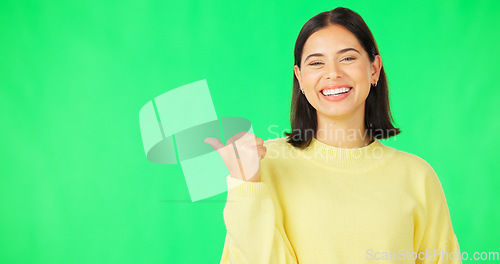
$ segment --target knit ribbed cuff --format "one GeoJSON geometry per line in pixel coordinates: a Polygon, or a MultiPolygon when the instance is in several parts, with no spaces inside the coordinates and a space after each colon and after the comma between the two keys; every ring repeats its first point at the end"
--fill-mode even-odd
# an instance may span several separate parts
{"type": "Polygon", "coordinates": [[[228,189],[228,199],[232,198],[251,197],[265,198],[270,197],[269,192],[265,183],[261,182],[256,182],[246,181],[239,179],[233,177],[229,175],[226,180],[228,189]]]}

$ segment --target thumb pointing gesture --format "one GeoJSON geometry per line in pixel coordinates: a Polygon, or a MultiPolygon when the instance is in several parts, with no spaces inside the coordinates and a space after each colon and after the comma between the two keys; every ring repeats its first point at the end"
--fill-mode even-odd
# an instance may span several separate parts
{"type": "Polygon", "coordinates": [[[224,147],[224,146],[225,145],[218,140],[218,139],[210,137],[209,137],[204,140],[204,143],[209,144],[215,150],[220,154],[219,148],[220,149],[224,147]]]}
{"type": "Polygon", "coordinates": [[[215,138],[207,138],[203,141],[219,153],[228,169],[231,176],[238,179],[257,182],[259,181],[260,173],[260,160],[265,157],[266,149],[263,145],[263,140],[245,131],[244,131],[234,135],[234,136],[227,140],[227,145],[225,145],[215,138]]]}

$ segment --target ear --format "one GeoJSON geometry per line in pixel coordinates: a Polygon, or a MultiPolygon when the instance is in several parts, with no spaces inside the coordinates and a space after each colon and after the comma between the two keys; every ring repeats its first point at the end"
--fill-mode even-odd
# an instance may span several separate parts
{"type": "Polygon", "coordinates": [[[302,82],[301,77],[300,69],[296,64],[294,67],[294,73],[298,81],[300,86],[302,86],[302,82]]]}
{"type": "Polygon", "coordinates": [[[381,55],[376,55],[374,60],[375,61],[371,63],[371,78],[373,81],[374,82],[378,82],[382,65],[381,55]]]}

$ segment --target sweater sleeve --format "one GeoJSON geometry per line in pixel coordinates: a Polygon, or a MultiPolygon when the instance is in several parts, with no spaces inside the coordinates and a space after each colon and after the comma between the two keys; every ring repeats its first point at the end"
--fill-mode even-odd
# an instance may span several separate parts
{"type": "Polygon", "coordinates": [[[458,241],[453,229],[448,207],[443,189],[440,181],[434,170],[430,167],[430,171],[427,175],[425,186],[425,197],[426,203],[425,216],[423,225],[423,234],[419,248],[419,252],[428,252],[428,254],[422,254],[422,259],[417,258],[415,263],[438,264],[462,264],[461,255],[458,241]]]}
{"type": "Polygon", "coordinates": [[[221,260],[220,264],[292,264],[297,262],[294,252],[284,232],[283,228],[276,225],[276,213],[268,187],[264,182],[252,182],[240,180],[227,175],[228,192],[227,201],[223,213],[227,231],[221,260]]]}

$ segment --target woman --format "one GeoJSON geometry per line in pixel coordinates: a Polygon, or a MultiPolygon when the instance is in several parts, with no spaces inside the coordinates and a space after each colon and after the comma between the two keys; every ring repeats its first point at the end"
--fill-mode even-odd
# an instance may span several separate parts
{"type": "Polygon", "coordinates": [[[228,198],[224,212],[227,233],[221,263],[298,263],[302,264],[345,263],[461,263],[458,242],[453,230],[444,193],[436,173],[428,163],[419,157],[384,145],[378,140],[397,135],[401,131],[392,125],[388,96],[388,87],[377,45],[368,27],[358,14],[346,8],[338,8],[312,17],[302,28],[295,45],[295,59],[291,119],[292,131],[284,137],[265,141],[245,132],[236,134],[224,145],[211,137],[204,140],[217,150],[228,167],[230,174],[227,178],[228,198]]]}

